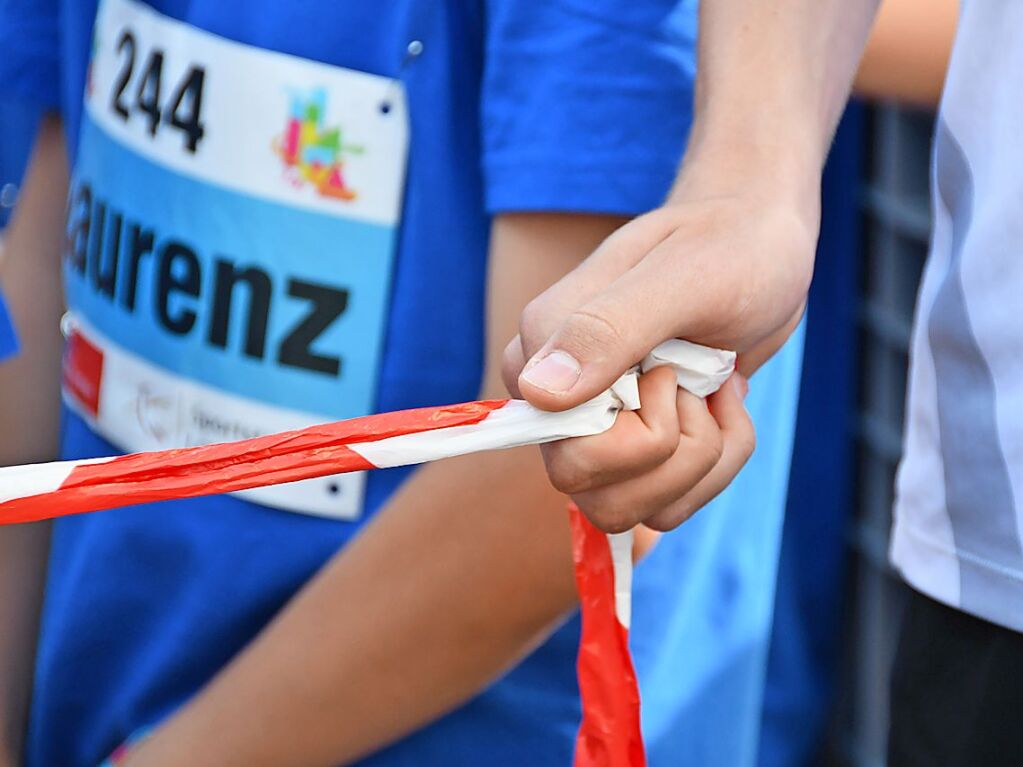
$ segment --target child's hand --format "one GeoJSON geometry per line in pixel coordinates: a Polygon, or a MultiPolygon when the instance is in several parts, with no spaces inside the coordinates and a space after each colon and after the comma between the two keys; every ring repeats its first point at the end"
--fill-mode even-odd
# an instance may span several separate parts
{"type": "Polygon", "coordinates": [[[544,460],[553,486],[570,496],[604,530],[617,533],[642,523],[656,530],[669,530],[679,525],[720,492],[731,481],[752,454],[755,442],[754,428],[742,402],[747,388],[746,379],[736,372],[719,391],[705,400],[678,388],[674,372],[668,368],[657,368],[642,376],[639,382],[641,410],[621,412],[613,428],[603,434],[543,445],[544,460]]]}
{"type": "MultiPolygon", "coordinates": [[[[806,202],[805,184],[788,193],[780,182],[767,188],[739,175],[734,181],[696,169],[684,177],[678,192],[665,207],[631,222],[608,238],[584,263],[532,302],[522,314],[519,335],[505,351],[504,380],[510,391],[547,410],[562,410],[579,404],[603,390],[658,343],[676,337],[739,352],[739,371],[746,377],[779,348],[800,320],[812,270],[818,213],[815,201],[806,202]]],[[[747,460],[755,444],[752,425],[742,405],[746,383],[739,375],[705,403],[692,395],[675,392],[671,375],[653,379],[644,375],[643,409],[634,414],[623,413],[615,427],[604,435],[545,446],[544,453],[552,483],[571,495],[595,524],[611,532],[643,522],[660,530],[679,524],[726,487],[747,460]]]]}

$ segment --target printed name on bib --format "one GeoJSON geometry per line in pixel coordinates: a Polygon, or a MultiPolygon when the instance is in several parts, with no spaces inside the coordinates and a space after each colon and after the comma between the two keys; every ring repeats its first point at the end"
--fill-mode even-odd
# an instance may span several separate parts
{"type": "Polygon", "coordinates": [[[280,364],[335,377],[341,370],[341,355],[335,351],[316,351],[313,344],[345,313],[350,295],[346,288],[284,275],[278,285],[269,271],[222,255],[207,260],[209,274],[205,274],[197,249],[180,234],[158,232],[154,225],[132,219],[95,195],[85,182],[71,193],[67,261],[94,293],[127,313],[150,312],[165,331],[178,336],[195,336],[212,348],[261,360],[268,356],[280,364]],[[267,340],[271,306],[284,300],[303,307],[296,320],[277,338],[267,340]],[[139,292],[140,273],[148,266],[155,275],[151,290],[139,292]],[[232,310],[244,301],[244,311],[232,310]],[[233,317],[242,326],[232,329],[233,317]]]}

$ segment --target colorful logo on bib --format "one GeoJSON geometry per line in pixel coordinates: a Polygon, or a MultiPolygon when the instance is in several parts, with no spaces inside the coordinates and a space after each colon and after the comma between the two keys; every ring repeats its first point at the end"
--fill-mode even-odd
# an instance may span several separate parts
{"type": "Polygon", "coordinates": [[[327,127],[323,124],[326,107],[326,90],[319,88],[304,92],[292,92],[290,110],[283,133],[274,139],[274,149],[284,163],[286,176],[296,187],[312,185],[321,196],[348,201],[354,200],[358,193],[346,183],[344,176],[344,155],[358,155],[364,151],[364,147],[345,142],[339,126],[327,127]]]}

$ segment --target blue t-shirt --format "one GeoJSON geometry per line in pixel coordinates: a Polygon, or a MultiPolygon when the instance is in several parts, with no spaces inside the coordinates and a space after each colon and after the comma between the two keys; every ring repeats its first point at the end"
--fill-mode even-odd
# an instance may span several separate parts
{"type": "MultiPolygon", "coordinates": [[[[658,204],[672,182],[690,118],[695,20],[693,3],[559,0],[555,2],[406,0],[380,3],[163,1],[148,3],[160,18],[208,32],[201,45],[219,45],[218,40],[403,81],[410,123],[407,172],[372,407],[380,411],[473,399],[481,376],[485,272],[490,216],[509,211],[641,212],[658,204]],[[408,55],[411,41],[423,43],[418,57],[408,55]]],[[[359,520],[341,521],[285,512],[234,497],[213,497],[117,510],[60,521],[54,533],[26,758],[30,767],[94,765],[128,734],[161,720],[204,685],[383,504],[410,471],[371,472],[359,520]]],[[[667,537],[637,572],[633,635],[651,764],[744,765],[753,759],[799,368],[799,339],[758,375],[748,402],[761,434],[759,452],[734,486],[678,534],[667,537]]],[[[573,619],[511,672],[460,709],[362,762],[381,767],[439,764],[568,765],[580,712],[573,667],[579,627],[573,619]]],[[[79,155],[79,146],[108,150],[82,107],[84,94],[104,72],[88,72],[90,53],[116,43],[119,56],[138,55],[131,86],[121,90],[133,121],[146,120],[157,100],[152,52],[92,33],[96,4],[85,0],[9,0],[0,6],[0,82],[14,94],[61,110],[76,174],[105,171],[100,157],[79,155]]],[[[162,300],[163,325],[185,334],[195,321],[198,262],[183,231],[161,273],[147,272],[162,300]]],[[[76,411],[66,412],[63,455],[72,458],[117,453],[76,411]]],[[[322,124],[315,96],[297,110],[314,129],[310,142],[336,151],[340,137],[322,124]]],[[[344,194],[345,181],[320,174],[312,156],[295,185],[319,184],[344,194]]],[[[185,88],[178,120],[185,139],[201,135],[185,88]]],[[[103,312],[128,325],[143,321],[112,302],[103,312]]],[[[162,193],[170,210],[189,187],[168,186],[162,193]]],[[[154,142],[169,131],[167,113],[151,122],[154,142]]],[[[283,156],[289,153],[286,131],[272,145],[283,156]]],[[[164,342],[154,324],[153,347],[164,342]]],[[[321,346],[308,359],[327,357],[321,346]]]]}
{"type": "Polygon", "coordinates": [[[0,293],[0,361],[12,356],[17,353],[18,345],[16,333],[5,302],[2,293],[0,293]]]}
{"type": "MultiPolygon", "coordinates": [[[[37,119],[36,110],[19,102],[10,103],[0,97],[0,122],[4,127],[4,141],[0,143],[0,190],[4,190],[9,183],[16,189],[20,183],[25,164],[29,153],[37,119]]],[[[5,302],[2,290],[0,290],[0,361],[15,355],[18,349],[18,343],[16,331],[5,302]]],[[[11,211],[10,200],[0,200],[0,235],[8,223],[11,211]]]]}

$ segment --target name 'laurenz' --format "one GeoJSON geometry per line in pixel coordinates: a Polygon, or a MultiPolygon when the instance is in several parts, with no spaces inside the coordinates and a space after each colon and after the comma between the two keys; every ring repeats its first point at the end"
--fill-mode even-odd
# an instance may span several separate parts
{"type": "MultiPolygon", "coordinates": [[[[204,280],[203,265],[194,247],[176,237],[159,238],[153,228],[131,221],[99,199],[94,199],[90,185],[82,183],[73,190],[68,209],[67,261],[98,293],[132,314],[140,304],[139,275],[145,261],[152,260],[152,309],[159,324],[170,333],[181,336],[201,333],[206,344],[230,352],[232,315],[245,317],[239,352],[251,358],[263,359],[267,357],[268,328],[275,287],[270,273],[254,265],[242,266],[226,256],[217,255],[207,267],[214,272],[204,280]],[[232,312],[232,305],[242,288],[247,298],[247,313],[232,312]]],[[[311,346],[347,310],[349,291],[320,283],[286,277],[282,299],[304,302],[308,309],[282,337],[270,353],[279,364],[337,377],[341,368],[341,356],[314,351],[311,346]]]]}

